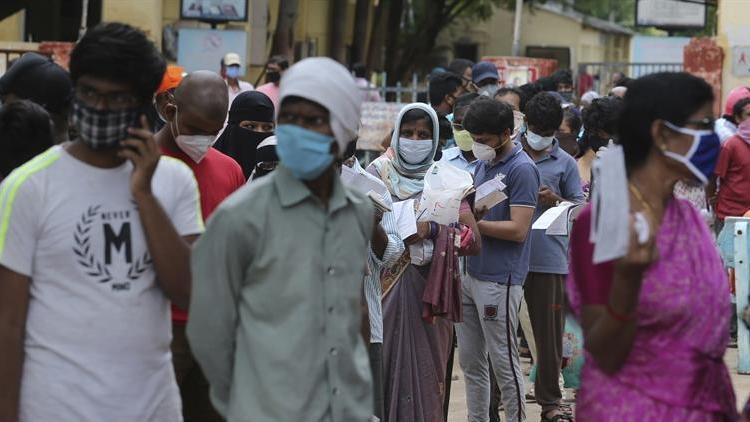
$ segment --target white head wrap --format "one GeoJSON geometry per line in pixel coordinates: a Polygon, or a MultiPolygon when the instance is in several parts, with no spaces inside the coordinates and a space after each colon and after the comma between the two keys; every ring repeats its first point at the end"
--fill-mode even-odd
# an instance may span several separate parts
{"type": "Polygon", "coordinates": [[[280,83],[280,104],[287,97],[299,97],[319,104],[328,110],[330,114],[330,124],[339,147],[340,155],[344,152],[348,144],[357,137],[360,120],[362,94],[350,72],[344,66],[329,58],[316,57],[302,60],[291,67],[285,72],[280,83]]]}
{"type": "Polygon", "coordinates": [[[596,99],[601,97],[600,96],[597,92],[593,91],[586,91],[581,98],[581,103],[590,104],[596,99]]]}

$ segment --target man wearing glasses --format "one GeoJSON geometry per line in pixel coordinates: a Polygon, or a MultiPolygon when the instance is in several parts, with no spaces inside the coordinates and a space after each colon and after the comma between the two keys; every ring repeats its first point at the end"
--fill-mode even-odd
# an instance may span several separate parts
{"type": "Polygon", "coordinates": [[[171,328],[169,302],[186,307],[190,294],[189,245],[203,229],[197,187],[190,169],[176,159],[160,158],[159,149],[142,113],[149,105],[165,71],[165,62],[144,33],[125,24],[109,23],[89,30],[72,51],[70,62],[71,78],[75,88],[71,117],[79,138],[63,146],[56,146],[14,171],[0,186],[0,345],[0,420],[7,421],[172,421],[181,420],[181,405],[170,356],[171,328]]]}
{"type": "Polygon", "coordinates": [[[456,75],[460,76],[463,84],[464,92],[477,92],[478,89],[472,78],[473,72],[473,67],[475,63],[470,60],[459,58],[453,60],[448,67],[448,71],[456,75]]]}
{"type": "Polygon", "coordinates": [[[453,116],[452,127],[454,139],[457,146],[446,149],[443,153],[441,160],[450,164],[473,175],[478,164],[478,161],[472,151],[474,141],[469,132],[464,129],[462,125],[463,119],[469,107],[473,101],[477,99],[480,95],[476,93],[467,93],[458,98],[453,109],[453,116]]]}

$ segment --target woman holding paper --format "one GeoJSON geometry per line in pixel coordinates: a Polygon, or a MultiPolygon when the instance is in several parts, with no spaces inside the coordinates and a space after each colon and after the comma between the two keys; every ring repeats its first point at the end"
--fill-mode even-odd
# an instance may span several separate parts
{"type": "Polygon", "coordinates": [[[586,358],[576,409],[578,419],[586,421],[656,420],[663,421],[719,421],[737,419],[735,398],[727,369],[722,360],[728,340],[729,298],[725,273],[710,233],[699,212],[685,201],[673,197],[673,187],[679,181],[706,183],[713,172],[721,145],[713,129],[713,94],[711,86],[701,79],[684,73],[662,73],[647,76],[633,82],[627,93],[619,127],[620,143],[601,158],[610,164],[599,169],[597,189],[620,184],[629,194],[630,227],[617,228],[618,221],[609,222],[604,210],[592,220],[592,209],[603,210],[618,199],[595,193],[592,206],[582,212],[574,226],[571,238],[571,269],[567,287],[570,301],[584,331],[586,358]],[[623,160],[627,174],[609,174],[616,159],[623,160]],[[619,258],[599,263],[593,263],[607,249],[619,258]],[[594,230],[601,242],[590,243],[590,231],[594,230]],[[624,242],[617,242],[617,236],[624,228],[624,242]]]}
{"type": "Polygon", "coordinates": [[[475,220],[466,202],[462,202],[458,224],[447,226],[430,221],[420,221],[414,213],[424,188],[424,178],[434,162],[433,158],[438,147],[438,119],[434,110],[425,104],[416,103],[405,106],[397,117],[391,143],[392,153],[381,156],[368,167],[369,172],[382,180],[391,194],[401,233],[409,249],[397,264],[382,274],[384,334],[383,349],[386,420],[402,422],[436,422],[444,420],[443,402],[448,358],[453,344],[453,323],[461,320],[461,290],[457,256],[477,253],[479,249],[479,238],[475,220]],[[406,203],[401,201],[416,200],[406,203]]]}

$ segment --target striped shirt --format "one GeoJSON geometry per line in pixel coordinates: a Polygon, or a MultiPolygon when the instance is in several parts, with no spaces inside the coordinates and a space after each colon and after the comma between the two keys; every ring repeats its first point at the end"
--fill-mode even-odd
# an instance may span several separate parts
{"type": "MultiPolygon", "coordinates": [[[[370,343],[383,343],[382,289],[380,275],[383,269],[391,267],[398,261],[405,250],[405,246],[398,233],[397,222],[392,212],[385,212],[380,223],[386,233],[388,240],[382,260],[378,258],[370,247],[368,259],[368,270],[364,282],[364,293],[368,306],[370,325],[370,343]]],[[[364,170],[358,161],[354,163],[353,170],[380,184],[383,182],[364,170]]],[[[388,206],[392,206],[392,199],[387,190],[382,199],[388,206]]]]}

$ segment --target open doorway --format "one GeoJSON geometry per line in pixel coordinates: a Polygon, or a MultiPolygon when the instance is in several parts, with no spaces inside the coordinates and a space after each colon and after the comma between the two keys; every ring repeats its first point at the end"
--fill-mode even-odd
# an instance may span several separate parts
{"type": "Polygon", "coordinates": [[[454,58],[458,58],[471,60],[472,62],[476,62],[478,59],[478,43],[467,41],[460,41],[454,44],[454,58]]]}

